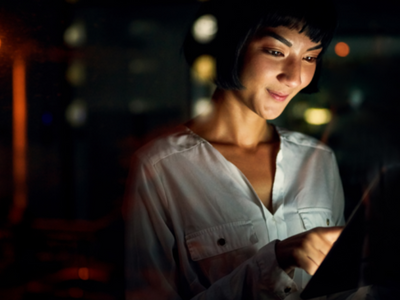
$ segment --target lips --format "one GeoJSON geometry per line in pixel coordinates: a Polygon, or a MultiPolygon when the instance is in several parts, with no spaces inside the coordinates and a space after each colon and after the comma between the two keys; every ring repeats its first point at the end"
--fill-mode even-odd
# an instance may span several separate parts
{"type": "Polygon", "coordinates": [[[286,94],[273,91],[269,90],[267,90],[271,96],[271,97],[280,102],[282,102],[286,100],[286,99],[289,95],[290,94],[286,94]]]}

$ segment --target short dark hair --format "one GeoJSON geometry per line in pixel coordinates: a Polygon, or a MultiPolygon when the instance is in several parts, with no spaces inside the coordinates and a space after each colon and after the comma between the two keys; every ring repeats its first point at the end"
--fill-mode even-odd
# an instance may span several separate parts
{"type": "Polygon", "coordinates": [[[211,0],[204,3],[198,12],[197,17],[206,14],[212,14],[217,18],[218,31],[214,40],[208,44],[204,45],[197,43],[189,31],[183,45],[183,51],[186,59],[190,65],[200,54],[209,54],[216,58],[216,77],[214,81],[219,88],[228,90],[244,88],[240,80],[240,75],[243,52],[247,44],[261,28],[283,26],[293,29],[298,29],[300,33],[304,32],[313,42],[322,44],[323,49],[318,58],[315,74],[310,84],[300,92],[307,93],[313,93],[318,91],[318,84],[321,72],[322,56],[331,41],[337,25],[337,17],[335,8],[331,1],[323,0],[310,0],[305,2],[297,0],[288,0],[284,1],[276,0],[211,0]]]}

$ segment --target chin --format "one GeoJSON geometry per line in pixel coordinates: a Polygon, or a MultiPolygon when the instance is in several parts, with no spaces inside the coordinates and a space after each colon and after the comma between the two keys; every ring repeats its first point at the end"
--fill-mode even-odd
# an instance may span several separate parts
{"type": "Polygon", "coordinates": [[[262,115],[262,117],[266,120],[273,120],[277,118],[282,114],[283,110],[278,110],[280,111],[274,110],[270,109],[272,110],[265,111],[262,115]]]}

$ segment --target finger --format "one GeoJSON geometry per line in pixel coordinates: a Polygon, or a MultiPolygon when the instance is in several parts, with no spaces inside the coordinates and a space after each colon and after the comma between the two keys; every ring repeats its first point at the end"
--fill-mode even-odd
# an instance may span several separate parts
{"type": "Polygon", "coordinates": [[[343,227],[342,227],[336,226],[338,227],[325,227],[321,233],[320,233],[324,239],[332,244],[337,240],[343,230],[343,227]]]}
{"type": "Polygon", "coordinates": [[[319,267],[319,264],[310,256],[304,256],[304,259],[299,262],[299,267],[307,272],[308,274],[313,275],[319,267]]]}
{"type": "Polygon", "coordinates": [[[312,247],[321,252],[325,255],[329,252],[332,246],[332,244],[329,239],[324,236],[328,234],[326,228],[320,227],[319,228],[315,228],[315,230],[309,233],[307,237],[307,243],[311,245],[312,245],[312,247]]]}
{"type": "Polygon", "coordinates": [[[321,266],[320,265],[325,258],[326,257],[326,253],[323,252],[318,248],[313,245],[312,244],[312,249],[308,252],[308,256],[317,266],[321,266]]]}
{"type": "Polygon", "coordinates": [[[303,248],[303,250],[297,258],[297,263],[299,267],[303,269],[308,273],[313,275],[318,268],[324,259],[326,255],[317,249],[312,245],[308,245],[307,247],[303,248]]]}
{"type": "Polygon", "coordinates": [[[311,257],[307,257],[309,262],[307,265],[307,268],[304,269],[308,274],[313,275],[314,275],[316,271],[319,267],[319,266],[311,257]]]}
{"type": "Polygon", "coordinates": [[[312,245],[314,248],[320,252],[325,256],[328,254],[331,249],[333,245],[330,241],[328,241],[323,238],[319,238],[319,239],[315,241],[312,245]]]}

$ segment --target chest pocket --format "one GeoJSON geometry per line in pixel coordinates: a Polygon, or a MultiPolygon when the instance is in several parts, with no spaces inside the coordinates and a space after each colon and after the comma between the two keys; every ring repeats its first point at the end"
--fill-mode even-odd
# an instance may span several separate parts
{"type": "Polygon", "coordinates": [[[330,209],[324,208],[303,208],[298,210],[298,212],[300,216],[305,230],[308,230],[317,227],[328,227],[335,226],[334,221],[333,219],[332,221],[332,212],[330,209]]]}
{"type": "Polygon", "coordinates": [[[257,243],[258,239],[251,222],[249,221],[239,221],[220,225],[191,233],[185,236],[187,246],[192,260],[197,261],[214,256],[245,247],[257,243]]]}

